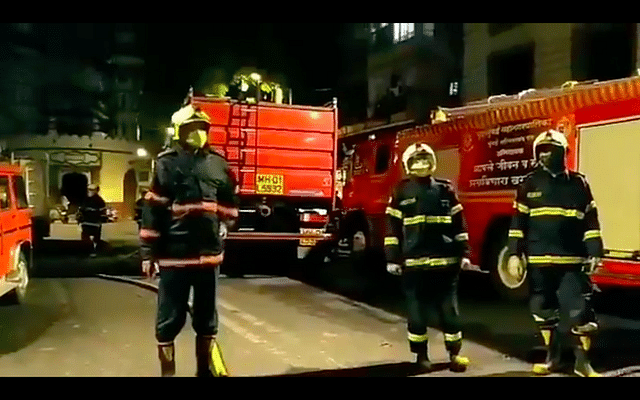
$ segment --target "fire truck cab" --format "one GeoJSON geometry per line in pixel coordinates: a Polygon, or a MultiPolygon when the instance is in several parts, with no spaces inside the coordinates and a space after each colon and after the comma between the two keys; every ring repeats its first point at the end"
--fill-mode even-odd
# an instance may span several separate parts
{"type": "Polygon", "coordinates": [[[28,202],[26,187],[21,168],[16,165],[0,164],[0,296],[7,296],[13,302],[21,302],[24,298],[29,280],[29,276],[32,269],[32,233],[31,222],[32,212],[28,202]]]}

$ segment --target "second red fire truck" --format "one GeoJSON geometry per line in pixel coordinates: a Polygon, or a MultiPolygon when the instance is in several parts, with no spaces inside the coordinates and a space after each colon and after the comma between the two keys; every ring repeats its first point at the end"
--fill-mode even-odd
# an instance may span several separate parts
{"type": "MultiPolygon", "coordinates": [[[[358,131],[342,129],[340,144],[344,148],[342,202],[341,243],[352,251],[366,250],[373,261],[379,260],[383,244],[382,223],[391,188],[404,176],[400,159],[405,148],[416,141],[425,141],[436,151],[438,165],[436,176],[450,180],[456,188],[465,211],[473,263],[490,274],[497,290],[506,298],[524,298],[527,293],[527,280],[511,276],[507,270],[506,241],[513,208],[516,187],[536,165],[532,152],[533,141],[541,132],[554,128],[564,133],[570,145],[568,167],[586,174],[596,200],[606,252],[602,267],[592,277],[592,281],[602,288],[621,286],[640,287],[640,77],[605,82],[569,82],[559,88],[527,91],[511,96],[496,96],[458,108],[439,109],[432,114],[432,123],[421,126],[396,124],[358,131]]],[[[371,262],[370,268],[384,268],[380,263],[371,262]]]]}

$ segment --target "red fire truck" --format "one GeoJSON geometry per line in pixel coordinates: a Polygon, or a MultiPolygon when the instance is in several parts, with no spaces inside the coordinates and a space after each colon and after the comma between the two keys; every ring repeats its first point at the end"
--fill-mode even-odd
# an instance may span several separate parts
{"type": "Polygon", "coordinates": [[[22,174],[22,170],[18,165],[0,164],[0,296],[7,295],[12,302],[19,302],[23,300],[28,285],[32,262],[32,225],[31,221],[32,213],[27,199],[26,184],[22,174]]]}
{"type": "MultiPolygon", "coordinates": [[[[240,217],[236,229],[228,233],[227,242],[231,248],[240,243],[281,244],[283,248],[297,250],[298,258],[303,258],[317,243],[333,240],[330,221],[335,208],[335,187],[338,127],[337,100],[322,107],[296,105],[267,102],[248,103],[241,101],[203,96],[191,96],[190,103],[199,107],[210,117],[209,145],[225,156],[239,185],[240,217]]],[[[280,251],[282,262],[290,254],[280,251]]]]}
{"type": "Polygon", "coordinates": [[[351,135],[343,129],[340,141],[353,153],[342,162],[347,176],[343,193],[343,215],[357,227],[341,235],[353,250],[364,247],[370,251],[380,251],[382,243],[382,220],[390,189],[404,175],[399,157],[407,146],[419,140],[430,144],[436,152],[438,161],[437,176],[451,180],[458,192],[466,217],[473,263],[490,274],[497,290],[506,298],[523,298],[527,293],[527,280],[513,278],[506,269],[506,240],[513,209],[516,187],[535,166],[531,143],[539,133],[551,128],[563,131],[570,145],[568,156],[569,168],[585,173],[590,183],[597,206],[606,252],[602,267],[592,277],[592,281],[603,289],[616,286],[640,287],[640,76],[605,82],[569,82],[559,88],[527,91],[511,96],[496,96],[458,108],[439,109],[433,113],[431,124],[406,128],[383,127],[351,135]]]}

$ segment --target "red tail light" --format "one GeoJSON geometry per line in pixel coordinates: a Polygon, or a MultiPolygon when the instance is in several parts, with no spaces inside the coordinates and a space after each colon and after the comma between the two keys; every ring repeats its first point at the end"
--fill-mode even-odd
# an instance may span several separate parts
{"type": "Polygon", "coordinates": [[[300,217],[301,222],[319,224],[324,224],[328,222],[328,215],[321,215],[313,213],[303,213],[300,217]]]}

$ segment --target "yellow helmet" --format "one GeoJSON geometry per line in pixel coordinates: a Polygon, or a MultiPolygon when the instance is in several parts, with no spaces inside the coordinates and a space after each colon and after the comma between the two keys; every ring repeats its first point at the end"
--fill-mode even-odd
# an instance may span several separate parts
{"type": "Polygon", "coordinates": [[[533,150],[534,156],[537,160],[537,148],[541,145],[551,145],[563,148],[566,154],[569,146],[568,142],[564,134],[558,131],[554,130],[549,130],[539,135],[534,141],[533,146],[533,150]]]}
{"type": "Polygon", "coordinates": [[[207,140],[207,134],[210,121],[209,117],[199,109],[194,107],[191,105],[187,105],[173,114],[171,121],[174,127],[174,140],[179,140],[180,136],[180,129],[188,125],[195,124],[199,124],[203,125],[204,129],[196,131],[194,137],[190,136],[187,140],[187,142],[195,147],[200,148],[206,144],[207,140]]]}
{"type": "Polygon", "coordinates": [[[432,156],[432,161],[429,169],[429,173],[432,174],[436,171],[436,157],[434,152],[431,147],[424,143],[418,142],[408,147],[404,152],[402,156],[402,163],[405,171],[408,175],[411,171],[411,167],[410,163],[412,159],[419,155],[423,155],[424,154],[432,156]]]}

